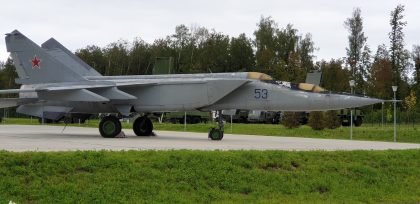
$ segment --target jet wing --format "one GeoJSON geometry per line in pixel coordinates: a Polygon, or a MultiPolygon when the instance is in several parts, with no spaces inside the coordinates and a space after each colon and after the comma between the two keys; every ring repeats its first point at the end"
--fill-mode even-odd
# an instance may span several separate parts
{"type": "Polygon", "coordinates": [[[141,87],[148,86],[170,85],[201,84],[209,84],[209,93],[210,103],[213,103],[248,81],[249,80],[226,80],[214,79],[204,80],[200,79],[178,80],[160,80],[147,80],[143,81],[135,80],[107,81],[95,81],[85,82],[81,84],[72,82],[68,83],[52,83],[39,85],[32,88],[0,90],[0,94],[19,93],[23,93],[32,92],[37,94],[38,98],[42,100],[65,101],[94,102],[108,102],[112,100],[134,100],[138,98],[130,93],[128,93],[119,89],[119,87],[140,87],[136,91],[136,93],[142,92],[141,87]]]}

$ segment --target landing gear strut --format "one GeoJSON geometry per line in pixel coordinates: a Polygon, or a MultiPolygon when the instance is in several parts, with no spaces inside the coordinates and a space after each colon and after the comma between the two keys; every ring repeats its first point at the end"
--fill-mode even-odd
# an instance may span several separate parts
{"type": "Polygon", "coordinates": [[[224,131],[224,125],[223,118],[221,112],[222,111],[216,111],[217,116],[216,119],[216,120],[218,124],[218,128],[212,128],[209,132],[209,133],[208,137],[212,140],[221,140],[223,139],[224,131]]]}
{"type": "Polygon", "coordinates": [[[116,116],[105,116],[105,117],[101,119],[99,126],[99,130],[102,137],[107,138],[113,138],[118,135],[121,131],[121,124],[119,120],[116,116]]]}
{"type": "Polygon", "coordinates": [[[146,116],[143,116],[136,119],[133,124],[133,129],[134,133],[138,136],[148,136],[152,135],[153,128],[153,124],[151,120],[146,116]]]}

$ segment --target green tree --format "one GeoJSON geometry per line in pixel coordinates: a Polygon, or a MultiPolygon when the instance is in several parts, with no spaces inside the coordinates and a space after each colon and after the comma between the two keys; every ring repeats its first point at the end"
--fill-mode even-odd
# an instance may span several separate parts
{"type": "Polygon", "coordinates": [[[309,115],[308,125],[314,130],[323,130],[326,126],[324,112],[318,111],[312,111],[314,112],[310,112],[309,115]]]}
{"type": "Polygon", "coordinates": [[[185,25],[182,24],[175,27],[175,32],[176,33],[171,36],[173,40],[171,41],[172,43],[172,47],[176,50],[177,54],[175,61],[176,69],[180,72],[184,73],[188,73],[189,72],[187,67],[182,65],[185,65],[188,60],[187,59],[187,55],[184,57],[183,53],[185,52],[185,48],[191,43],[190,40],[191,34],[189,30],[185,25]]]}
{"type": "MultiPolygon", "coordinates": [[[[173,57],[175,58],[177,56],[176,51],[172,46],[171,48],[172,41],[171,43],[171,39],[168,35],[168,37],[155,40],[151,47],[150,47],[152,54],[153,57],[173,57]]],[[[173,71],[175,72],[173,73],[178,73],[178,70],[176,66],[173,71]]],[[[152,72],[148,72],[146,73],[150,73],[152,72]]]]}
{"type": "Polygon", "coordinates": [[[298,30],[294,28],[291,24],[289,24],[283,29],[277,30],[275,38],[275,51],[277,56],[276,57],[277,61],[281,60],[287,64],[288,64],[290,56],[289,55],[294,52],[296,52],[300,36],[298,36],[298,30]]]}
{"type": "Polygon", "coordinates": [[[306,70],[302,67],[302,63],[300,59],[300,55],[298,53],[292,52],[289,55],[288,63],[287,66],[283,66],[285,67],[285,72],[287,72],[287,74],[288,78],[286,79],[285,80],[293,82],[302,82],[305,80],[306,74],[306,70]]]}
{"type": "Polygon", "coordinates": [[[124,40],[119,40],[119,41],[111,43],[104,49],[103,50],[105,58],[106,56],[107,62],[105,71],[105,75],[122,75],[126,73],[129,68],[129,42],[124,40]]]}
{"type": "Polygon", "coordinates": [[[190,45],[190,54],[189,58],[190,58],[189,62],[190,66],[190,71],[193,73],[204,73],[209,71],[202,67],[202,65],[199,60],[199,56],[201,55],[202,50],[202,46],[206,40],[207,40],[210,35],[210,33],[207,28],[199,26],[192,26],[190,30],[191,34],[190,45]]]}
{"type": "MultiPolygon", "coordinates": [[[[294,28],[290,23],[283,29],[279,29],[276,33],[275,43],[276,47],[275,51],[276,55],[275,59],[276,59],[278,69],[281,69],[281,76],[277,76],[275,77],[286,81],[297,82],[303,82],[305,78],[306,74],[306,69],[302,65],[301,56],[299,53],[299,43],[301,38],[298,34],[298,30],[294,28]]],[[[302,49],[301,51],[306,51],[302,49]]]]}
{"type": "Polygon", "coordinates": [[[266,69],[270,69],[276,63],[275,54],[275,35],[278,30],[277,23],[270,17],[265,18],[261,17],[260,21],[257,25],[258,29],[254,32],[255,38],[254,44],[256,48],[256,61],[257,71],[261,71],[266,69]]]}
{"type": "Polygon", "coordinates": [[[84,48],[76,50],[75,54],[80,58],[86,63],[102,74],[105,74],[105,70],[107,65],[108,60],[106,59],[102,50],[99,46],[91,45],[84,48]]]}
{"type": "Polygon", "coordinates": [[[233,37],[231,38],[230,45],[229,54],[230,52],[230,68],[232,68],[232,71],[252,71],[253,68],[254,70],[255,62],[255,57],[253,52],[252,43],[251,39],[247,38],[245,34],[240,34],[237,38],[233,37]]]}
{"type": "Polygon", "coordinates": [[[309,33],[307,33],[302,39],[302,36],[298,46],[298,54],[299,52],[302,67],[306,70],[306,73],[314,69],[314,61],[313,63],[314,55],[314,51],[316,50],[315,45],[312,39],[312,35],[309,33]]]}
{"type": "Polygon", "coordinates": [[[213,31],[209,36],[205,42],[201,45],[200,50],[200,54],[199,58],[201,66],[208,72],[220,72],[235,71],[230,68],[229,59],[229,51],[230,41],[229,36],[213,31]]]}
{"type": "Polygon", "coordinates": [[[305,78],[306,72],[314,68],[313,61],[313,54],[315,47],[310,34],[307,34],[303,37],[299,35],[298,30],[293,27],[293,25],[289,24],[284,28],[280,29],[275,21],[270,17],[265,18],[263,16],[257,25],[257,29],[254,33],[255,37],[254,43],[256,50],[256,71],[267,73],[277,79],[295,82],[302,82],[305,78]]]}
{"type": "MultiPolygon", "coordinates": [[[[412,58],[414,62],[414,70],[415,68],[413,75],[414,73],[414,88],[416,92],[416,96],[420,96],[420,46],[418,45],[414,45],[413,48],[412,54],[412,58]]],[[[417,104],[419,104],[418,102],[417,104]]]]}
{"type": "Polygon", "coordinates": [[[404,16],[403,13],[405,9],[403,5],[398,5],[391,13],[390,26],[391,24],[391,30],[389,34],[390,44],[390,56],[392,65],[393,77],[393,85],[397,85],[399,88],[397,95],[399,99],[407,95],[407,89],[408,85],[404,81],[404,79],[407,79],[407,74],[409,66],[409,52],[403,47],[405,46],[403,28],[407,25],[407,21],[403,21],[404,16]]]}
{"type": "Polygon", "coordinates": [[[332,110],[325,112],[325,124],[326,128],[331,129],[335,129],[341,126],[341,122],[339,116],[337,115],[337,111],[333,110],[332,110]]]}
{"type": "Polygon", "coordinates": [[[347,63],[350,67],[351,73],[351,78],[356,81],[355,93],[363,93],[365,88],[366,88],[365,81],[367,77],[370,61],[370,50],[366,43],[367,38],[363,31],[363,19],[361,16],[361,12],[360,8],[355,8],[353,11],[352,17],[348,18],[344,23],[345,26],[349,32],[348,41],[348,47],[346,48],[347,58],[347,63]]]}
{"type": "Polygon", "coordinates": [[[3,66],[1,70],[0,69],[1,76],[1,80],[2,88],[5,89],[9,89],[18,88],[19,86],[15,83],[15,79],[19,77],[18,76],[12,59],[10,58],[8,58],[4,64],[3,62],[3,66]]]}
{"type": "Polygon", "coordinates": [[[406,97],[405,98],[403,102],[403,106],[407,111],[408,121],[406,122],[410,122],[410,116],[414,109],[415,109],[417,101],[416,92],[412,90],[408,96],[406,97]]]}
{"type": "Polygon", "coordinates": [[[132,45],[128,55],[129,61],[129,63],[125,74],[127,75],[144,74],[148,74],[152,72],[151,68],[153,65],[155,58],[152,51],[151,46],[140,38],[136,38],[132,43],[132,45]]]}
{"type": "Polygon", "coordinates": [[[281,123],[287,128],[291,129],[294,128],[298,128],[300,126],[299,117],[299,113],[295,112],[283,112],[282,119],[281,123]]]}
{"type": "Polygon", "coordinates": [[[323,73],[322,81],[321,82],[321,86],[330,91],[343,92],[349,92],[350,90],[349,81],[350,71],[346,69],[344,69],[342,65],[343,61],[339,60],[335,60],[333,59],[329,62],[322,61],[317,64],[319,68],[323,73]]]}
{"type": "Polygon", "coordinates": [[[392,86],[392,63],[390,59],[388,51],[385,45],[379,45],[376,52],[370,75],[370,88],[369,95],[384,99],[388,99],[392,97],[392,91],[390,87],[392,86]]]}
{"type": "MultiPolygon", "coordinates": [[[[0,89],[14,89],[19,88],[19,84],[18,86],[15,82],[15,79],[19,77],[18,76],[15,67],[11,58],[9,58],[5,61],[7,62],[0,62],[0,89]]],[[[17,94],[5,94],[1,96],[4,97],[17,97],[17,94]]]]}

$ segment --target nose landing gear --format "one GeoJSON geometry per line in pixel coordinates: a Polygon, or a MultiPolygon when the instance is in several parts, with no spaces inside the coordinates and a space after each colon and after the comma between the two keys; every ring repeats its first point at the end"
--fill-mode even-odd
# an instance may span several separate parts
{"type": "Polygon", "coordinates": [[[222,111],[216,111],[217,116],[216,119],[216,120],[218,124],[218,128],[212,128],[209,132],[208,137],[212,140],[222,140],[224,135],[224,125],[223,118],[221,112],[222,111]]]}

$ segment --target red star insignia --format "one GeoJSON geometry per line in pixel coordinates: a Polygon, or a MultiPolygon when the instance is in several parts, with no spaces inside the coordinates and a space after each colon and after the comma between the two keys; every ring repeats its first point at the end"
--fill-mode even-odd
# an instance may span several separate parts
{"type": "Polygon", "coordinates": [[[39,59],[35,54],[34,58],[31,59],[32,66],[32,70],[33,69],[39,68],[38,69],[40,68],[41,60],[42,59],[39,59]]]}

